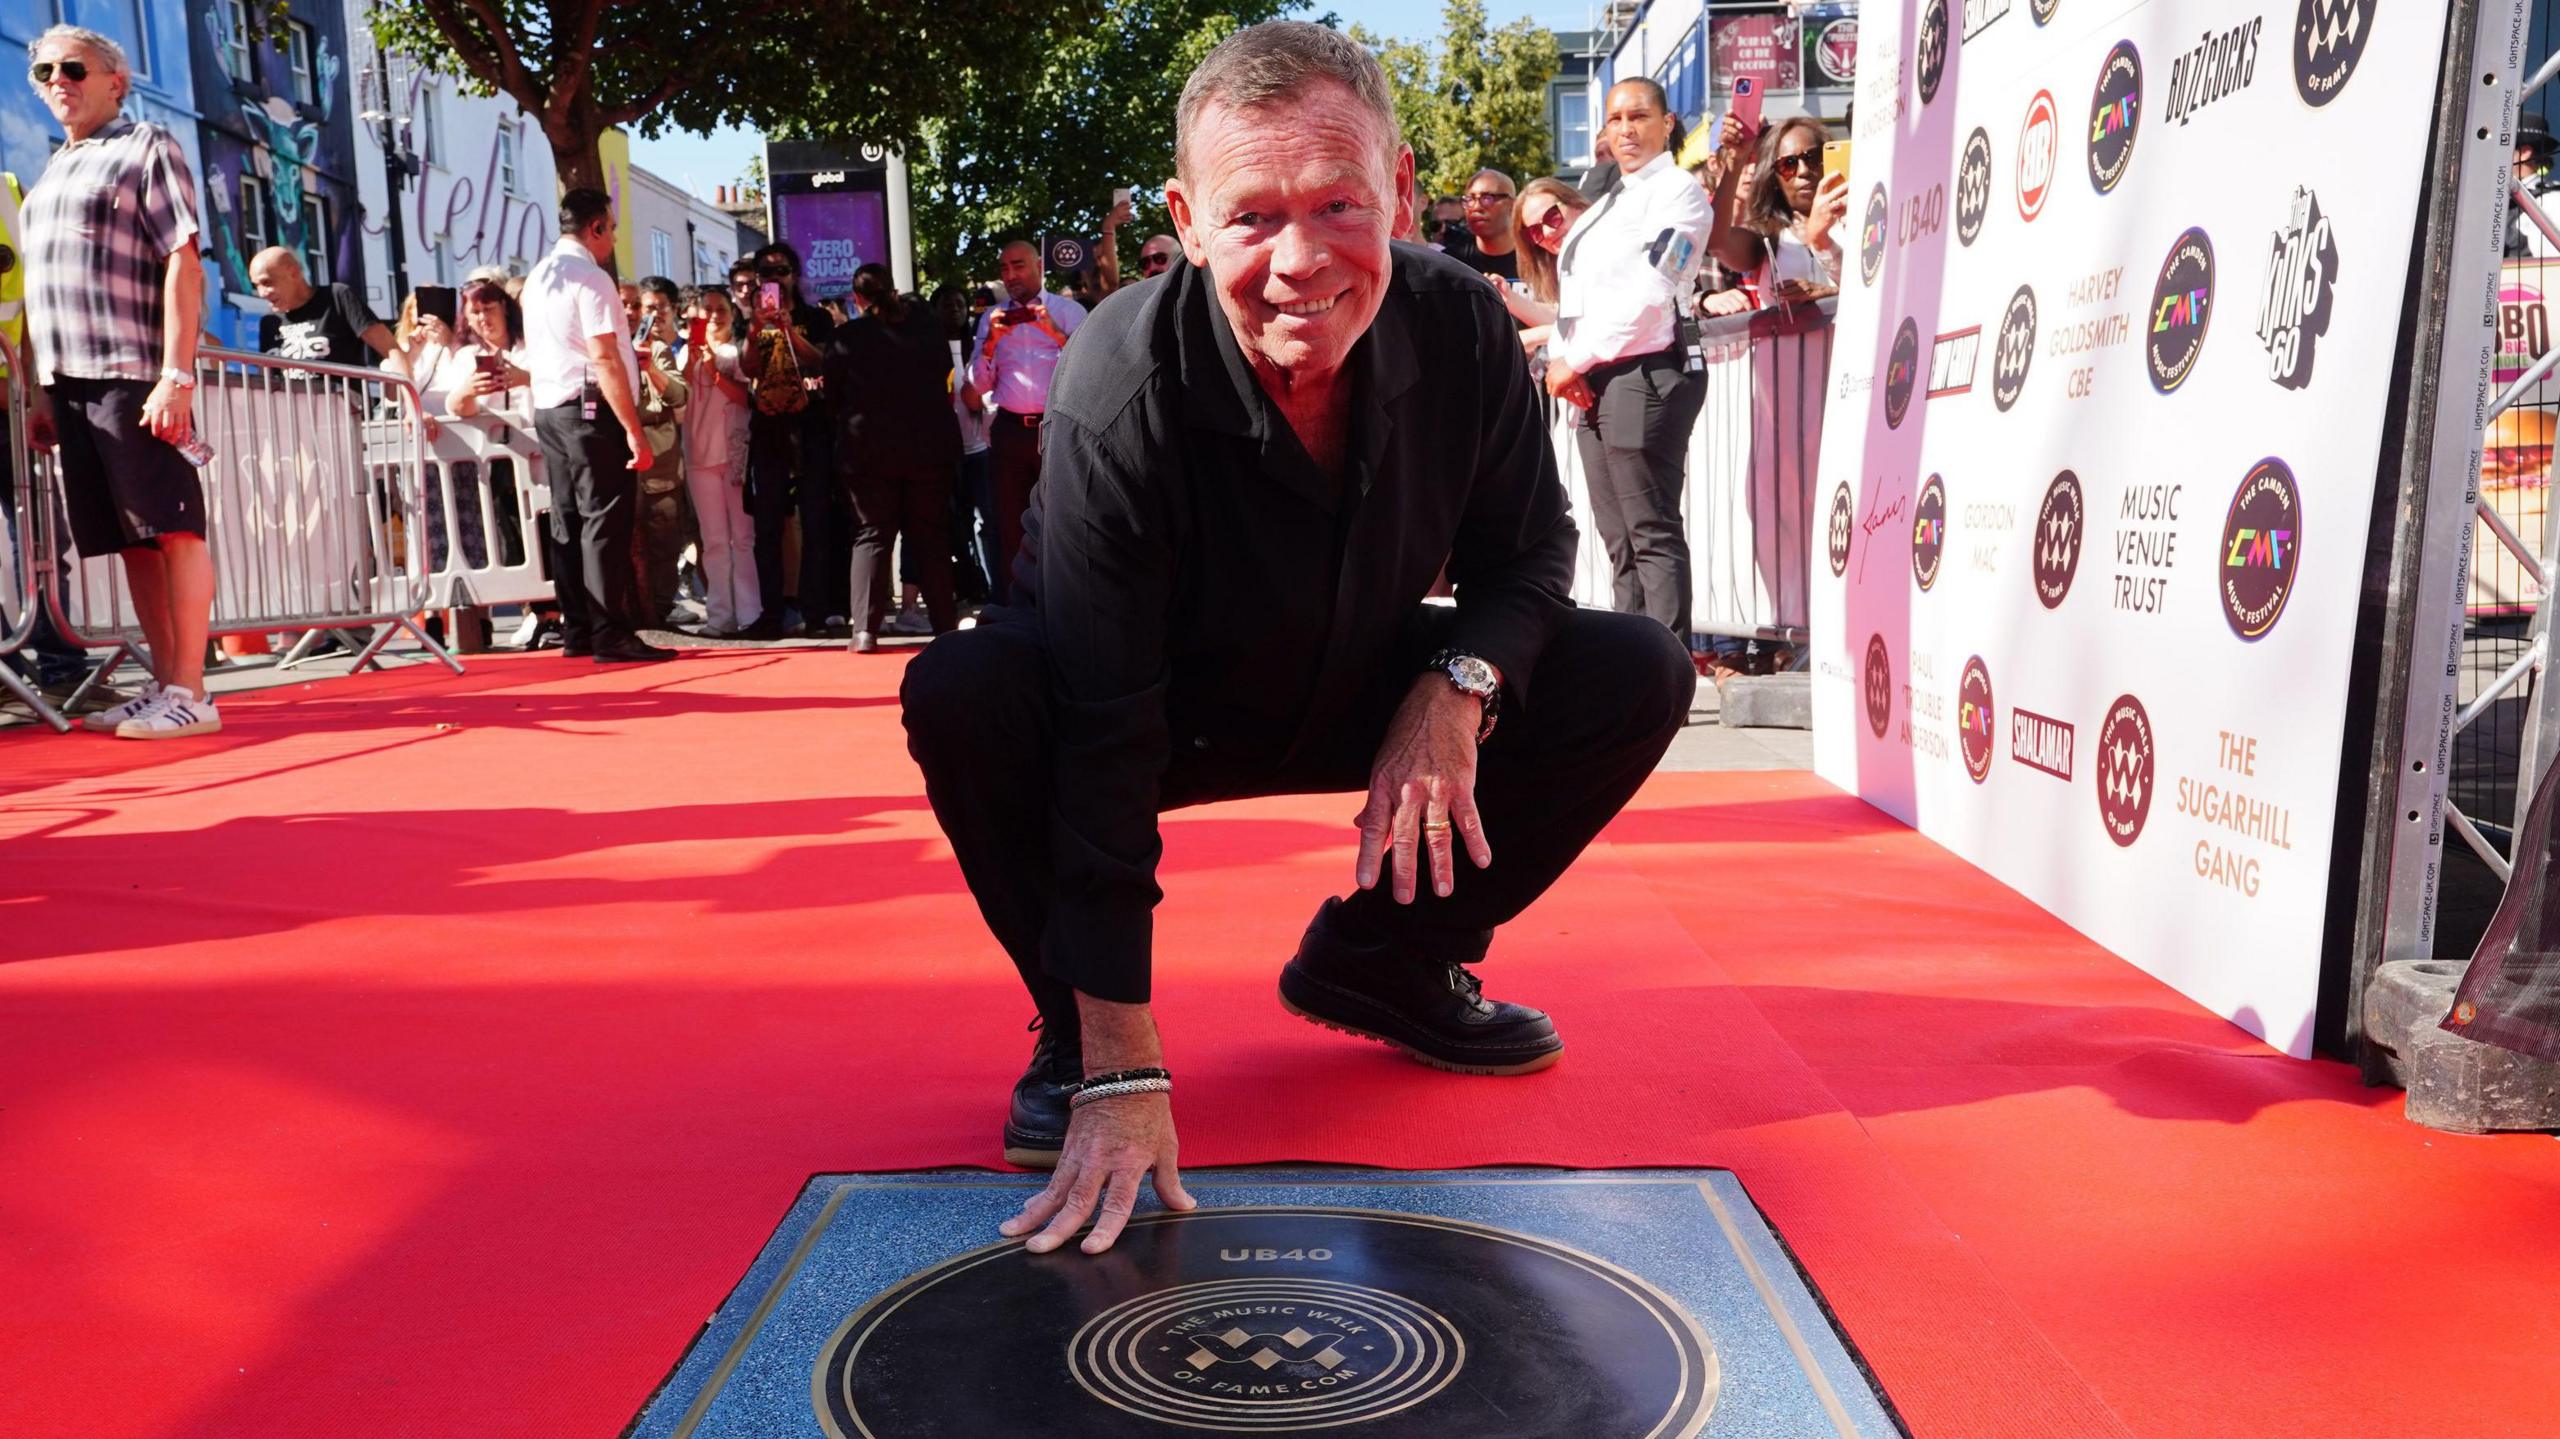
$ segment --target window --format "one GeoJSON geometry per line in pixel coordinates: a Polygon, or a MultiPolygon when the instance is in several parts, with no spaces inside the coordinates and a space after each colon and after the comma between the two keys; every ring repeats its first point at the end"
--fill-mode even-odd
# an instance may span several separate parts
{"type": "Polygon", "coordinates": [[[125,51],[136,78],[149,78],[153,73],[148,43],[149,31],[143,19],[142,0],[58,0],[55,10],[62,22],[95,30],[116,41],[125,51]]]}
{"type": "Polygon", "coordinates": [[[672,262],[673,250],[671,237],[666,231],[654,228],[650,231],[651,275],[671,276],[674,269],[672,262]]]}
{"type": "Polygon", "coordinates": [[[244,261],[272,245],[273,228],[268,201],[268,188],[266,182],[254,174],[244,173],[238,178],[239,200],[238,223],[244,261]]]}
{"type": "Polygon", "coordinates": [[[1702,53],[1702,37],[1699,27],[1694,25],[1669,52],[1662,67],[1654,74],[1667,96],[1670,112],[1683,118],[1702,115],[1705,102],[1705,70],[1702,53]]]}
{"type": "Polygon", "coordinates": [[[501,120],[497,130],[497,162],[502,193],[513,196],[521,194],[517,153],[520,140],[519,132],[512,120],[501,120]]]}
{"type": "Polygon", "coordinates": [[[329,197],[307,191],[304,198],[304,241],[302,256],[307,277],[314,286],[324,286],[333,282],[334,276],[330,262],[332,241],[334,235],[333,208],[329,197]]]}
{"type": "Polygon", "coordinates": [[[225,71],[236,81],[250,82],[255,80],[253,61],[249,5],[247,0],[220,0],[225,33],[222,59],[225,71]]]}
{"type": "Polygon", "coordinates": [[[1590,119],[1590,97],[1588,89],[1579,84],[1557,90],[1554,126],[1555,149],[1560,165],[1582,167],[1590,165],[1593,159],[1590,119]]]}
{"type": "Polygon", "coordinates": [[[411,143],[419,159],[427,163],[442,163],[443,135],[441,121],[440,88],[434,77],[421,77],[416,83],[414,108],[411,121],[411,143]]]}
{"type": "Polygon", "coordinates": [[[291,74],[291,92],[296,104],[315,107],[319,102],[315,79],[313,35],[310,26],[297,20],[287,23],[287,53],[291,74]]]}

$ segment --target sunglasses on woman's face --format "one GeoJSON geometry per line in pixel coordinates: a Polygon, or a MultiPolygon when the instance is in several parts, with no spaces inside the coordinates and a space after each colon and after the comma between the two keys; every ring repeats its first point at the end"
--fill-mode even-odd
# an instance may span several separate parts
{"type": "Polygon", "coordinates": [[[1775,161],[1774,168],[1781,177],[1793,178],[1800,173],[1820,173],[1822,162],[1818,152],[1809,150],[1781,156],[1775,161]]]}
{"type": "Polygon", "coordinates": [[[1560,206],[1553,206],[1533,218],[1523,214],[1522,221],[1524,228],[1531,230],[1546,230],[1564,219],[1564,212],[1560,206]]]}
{"type": "Polygon", "coordinates": [[[57,72],[64,78],[74,83],[85,82],[89,75],[89,67],[86,63],[75,60],[37,61],[30,66],[30,78],[35,85],[43,85],[50,82],[57,72]]]}

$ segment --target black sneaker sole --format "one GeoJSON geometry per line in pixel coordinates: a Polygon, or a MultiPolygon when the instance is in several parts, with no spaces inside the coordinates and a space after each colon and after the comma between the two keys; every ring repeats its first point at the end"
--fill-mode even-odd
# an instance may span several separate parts
{"type": "Polygon", "coordinates": [[[1039,1170],[1054,1170],[1060,1158],[1064,1141],[1047,1142],[1020,1133],[1008,1123],[1003,1130],[1003,1157],[1006,1162],[1020,1168],[1039,1170]]]}
{"type": "Polygon", "coordinates": [[[1356,999],[1350,993],[1298,972],[1294,960],[1282,973],[1279,995],[1282,1007],[1291,1014],[1320,1027],[1384,1044],[1429,1067],[1460,1074],[1501,1077],[1524,1075],[1545,1070],[1560,1060],[1564,1044],[1559,1037],[1553,1047],[1521,1060],[1486,1063],[1470,1063],[1431,1053],[1396,1035],[1356,1024],[1340,1017],[1312,1012],[1290,995],[1288,988],[1294,975],[1300,983],[1322,987],[1356,999]]]}

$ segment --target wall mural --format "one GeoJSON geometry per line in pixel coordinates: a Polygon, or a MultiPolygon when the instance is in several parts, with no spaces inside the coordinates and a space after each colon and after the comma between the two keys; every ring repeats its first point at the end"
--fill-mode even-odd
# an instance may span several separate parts
{"type": "Polygon", "coordinates": [[[364,286],[360,205],[355,186],[351,118],[339,101],[343,80],[344,11],[322,3],[296,0],[289,18],[307,27],[311,46],[310,105],[292,98],[298,76],[271,31],[249,36],[250,79],[235,78],[224,63],[234,44],[226,3],[196,0],[204,41],[194,47],[207,230],[222,293],[207,296],[207,328],[233,344],[254,345],[258,306],[247,268],[256,250],[266,243],[321,257],[327,280],[364,286]],[[248,178],[257,181],[254,194],[242,185],[248,178]]]}

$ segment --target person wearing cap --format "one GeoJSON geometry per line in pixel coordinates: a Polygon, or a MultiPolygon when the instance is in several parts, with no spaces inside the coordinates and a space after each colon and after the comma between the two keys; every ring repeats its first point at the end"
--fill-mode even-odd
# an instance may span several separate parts
{"type": "MultiPolygon", "coordinates": [[[[2543,115],[2529,111],[2520,115],[2511,170],[2516,186],[2539,201],[2560,188],[2551,173],[2552,158],[2560,146],[2543,115]]],[[[2547,259],[2560,257],[2560,248],[2527,217],[2511,194],[2505,254],[2510,259],[2547,259]]],[[[2560,214],[2554,214],[2552,206],[2544,205],[2545,216],[2560,223],[2560,214]]]]}

